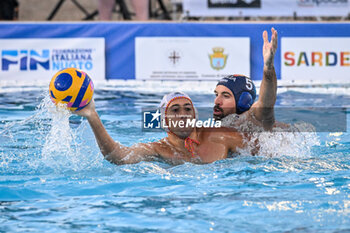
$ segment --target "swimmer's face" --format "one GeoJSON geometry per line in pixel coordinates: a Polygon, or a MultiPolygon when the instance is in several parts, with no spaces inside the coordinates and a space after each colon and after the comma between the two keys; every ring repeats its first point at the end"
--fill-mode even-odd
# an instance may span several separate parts
{"type": "Polygon", "coordinates": [[[184,98],[180,98],[172,101],[168,107],[166,116],[167,124],[168,125],[171,132],[175,133],[178,137],[183,138],[187,138],[190,134],[192,132],[193,128],[189,127],[186,127],[187,119],[191,120],[195,118],[195,112],[192,104],[188,99],[184,98]]]}
{"type": "Polygon", "coordinates": [[[215,101],[215,105],[213,109],[213,116],[215,120],[220,120],[226,116],[230,114],[232,114],[236,112],[236,104],[234,96],[230,89],[222,85],[218,85],[215,89],[214,92],[216,96],[215,101]]]}

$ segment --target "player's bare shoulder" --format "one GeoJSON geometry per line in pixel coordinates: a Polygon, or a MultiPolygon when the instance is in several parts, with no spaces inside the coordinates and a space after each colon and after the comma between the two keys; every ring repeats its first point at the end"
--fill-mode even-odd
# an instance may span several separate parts
{"type": "Polygon", "coordinates": [[[235,129],[233,128],[219,127],[221,128],[202,128],[199,130],[200,134],[200,139],[203,140],[209,140],[213,142],[219,143],[221,144],[230,145],[235,142],[239,143],[240,144],[243,139],[242,134],[235,129]]]}
{"type": "Polygon", "coordinates": [[[152,149],[157,155],[161,155],[168,151],[169,151],[170,147],[169,143],[166,138],[165,138],[161,139],[161,140],[150,143],[149,144],[150,147],[152,147],[152,149]]]}

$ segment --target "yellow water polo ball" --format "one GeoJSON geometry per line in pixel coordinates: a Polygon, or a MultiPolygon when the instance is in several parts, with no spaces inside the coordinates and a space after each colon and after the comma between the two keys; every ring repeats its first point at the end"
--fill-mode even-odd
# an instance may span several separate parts
{"type": "Polygon", "coordinates": [[[92,81],[88,74],[78,69],[74,68],[66,68],[56,73],[51,80],[49,87],[49,92],[51,99],[56,105],[60,103],[66,106],[69,110],[74,111],[78,111],[82,109],[89,104],[92,99],[94,91],[94,86],[92,81]]]}

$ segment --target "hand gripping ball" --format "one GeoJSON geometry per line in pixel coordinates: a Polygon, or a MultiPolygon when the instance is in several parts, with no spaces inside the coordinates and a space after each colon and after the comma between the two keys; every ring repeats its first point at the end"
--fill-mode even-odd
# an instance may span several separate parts
{"type": "Polygon", "coordinates": [[[66,105],[69,110],[74,111],[78,111],[82,109],[89,104],[93,96],[94,88],[93,83],[89,76],[84,72],[75,68],[66,68],[56,73],[53,77],[50,83],[49,90],[51,99],[56,105],[60,103],[66,105]]]}

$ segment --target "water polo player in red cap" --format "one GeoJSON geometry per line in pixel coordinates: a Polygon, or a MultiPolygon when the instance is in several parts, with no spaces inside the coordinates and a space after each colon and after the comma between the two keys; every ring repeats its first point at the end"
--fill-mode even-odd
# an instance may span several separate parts
{"type": "Polygon", "coordinates": [[[141,161],[148,161],[161,158],[170,163],[175,164],[186,162],[203,163],[207,163],[226,158],[230,152],[236,153],[239,148],[244,148],[244,141],[241,134],[226,128],[198,127],[185,123],[192,122],[196,119],[196,112],[192,102],[188,95],[181,92],[175,92],[165,95],[160,105],[162,120],[167,130],[167,137],[156,142],[146,143],[139,143],[129,147],[124,146],[112,139],[104,127],[95,109],[93,100],[86,108],[74,113],[86,117],[95,135],[98,144],[102,153],[107,160],[116,164],[122,164],[137,163],[141,161]]]}

